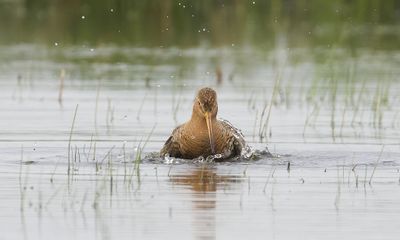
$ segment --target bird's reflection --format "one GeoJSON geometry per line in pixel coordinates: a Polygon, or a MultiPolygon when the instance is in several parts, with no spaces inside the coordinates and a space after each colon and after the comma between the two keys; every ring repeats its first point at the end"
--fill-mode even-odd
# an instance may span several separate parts
{"type": "Polygon", "coordinates": [[[216,169],[211,167],[202,167],[194,169],[188,174],[180,174],[170,175],[170,180],[175,184],[189,187],[192,191],[193,215],[193,224],[195,237],[198,239],[216,239],[216,213],[215,209],[217,204],[217,196],[218,190],[229,188],[229,186],[233,185],[242,181],[241,177],[233,175],[218,175],[216,169]]]}

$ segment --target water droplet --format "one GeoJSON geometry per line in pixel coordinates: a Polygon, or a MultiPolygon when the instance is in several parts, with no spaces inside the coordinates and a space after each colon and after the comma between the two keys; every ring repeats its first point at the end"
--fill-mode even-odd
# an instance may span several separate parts
{"type": "Polygon", "coordinates": [[[92,52],[95,50],[92,48],[89,50],[92,52]]]}
{"type": "Polygon", "coordinates": [[[165,163],[168,164],[173,164],[174,162],[174,160],[175,158],[169,156],[171,155],[167,154],[164,156],[165,163]]]}
{"type": "Polygon", "coordinates": [[[55,42],[54,45],[57,46],[58,46],[58,42],[55,42]]]}
{"type": "Polygon", "coordinates": [[[233,47],[236,45],[233,43],[230,45],[233,47]]]}
{"type": "Polygon", "coordinates": [[[85,16],[83,15],[82,14],[81,19],[85,19],[85,16]]]}
{"type": "Polygon", "coordinates": [[[254,5],[257,3],[254,1],[251,3],[254,5]]]}
{"type": "Polygon", "coordinates": [[[205,28],[202,29],[204,33],[206,30],[206,28],[205,28]]]}
{"type": "Polygon", "coordinates": [[[114,12],[114,9],[111,8],[110,11],[113,12],[114,12]]]}

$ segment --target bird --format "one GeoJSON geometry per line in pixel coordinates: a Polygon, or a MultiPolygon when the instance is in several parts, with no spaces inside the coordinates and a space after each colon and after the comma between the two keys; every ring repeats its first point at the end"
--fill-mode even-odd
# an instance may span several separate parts
{"type": "Polygon", "coordinates": [[[218,107],[217,98],[217,94],[215,90],[209,87],[204,87],[198,91],[193,104],[193,108],[191,117],[188,121],[174,129],[169,137],[160,151],[160,156],[163,157],[167,156],[171,157],[187,159],[193,159],[201,157],[218,156],[217,158],[222,160],[240,157],[242,153],[246,148],[246,142],[242,133],[229,122],[225,120],[217,119],[218,107]]]}

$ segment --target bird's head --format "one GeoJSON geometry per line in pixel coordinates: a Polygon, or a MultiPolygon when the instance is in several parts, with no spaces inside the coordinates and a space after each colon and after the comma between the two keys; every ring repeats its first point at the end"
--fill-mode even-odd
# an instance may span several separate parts
{"type": "Polygon", "coordinates": [[[215,154],[215,148],[213,128],[213,122],[216,121],[217,112],[218,112],[217,96],[216,91],[210,88],[206,87],[199,90],[196,96],[193,108],[193,114],[200,118],[205,120],[207,125],[208,132],[212,153],[215,154]]]}

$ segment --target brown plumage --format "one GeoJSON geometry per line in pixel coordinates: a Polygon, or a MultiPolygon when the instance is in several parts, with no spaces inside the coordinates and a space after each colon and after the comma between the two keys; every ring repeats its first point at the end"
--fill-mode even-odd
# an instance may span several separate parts
{"type": "Polygon", "coordinates": [[[198,93],[195,99],[193,107],[192,115],[190,120],[174,129],[171,135],[166,142],[160,153],[161,156],[170,155],[168,156],[189,159],[197,158],[201,156],[205,157],[217,154],[221,154],[223,159],[239,156],[245,147],[245,141],[242,134],[227,121],[220,120],[216,119],[218,110],[217,97],[216,92],[210,88],[202,88],[198,93]]]}

